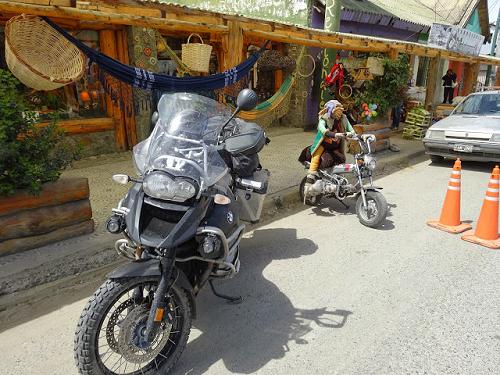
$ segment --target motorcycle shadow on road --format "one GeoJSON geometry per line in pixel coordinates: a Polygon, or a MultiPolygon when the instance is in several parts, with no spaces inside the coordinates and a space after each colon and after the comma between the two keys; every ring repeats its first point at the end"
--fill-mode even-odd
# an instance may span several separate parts
{"type": "MultiPolygon", "coordinates": [[[[319,205],[313,207],[312,211],[314,215],[325,217],[344,216],[356,216],[356,211],[355,206],[356,202],[352,199],[346,199],[344,202],[348,207],[343,206],[340,202],[334,199],[323,200],[319,205]]],[[[373,229],[380,230],[392,230],[396,228],[393,221],[388,218],[393,217],[393,209],[397,208],[397,205],[395,204],[388,203],[388,212],[385,220],[379,227],[373,229]]]]}
{"type": "Polygon", "coordinates": [[[318,246],[310,239],[297,239],[296,229],[281,229],[254,230],[253,236],[242,241],[240,255],[242,265],[240,273],[232,280],[215,284],[222,293],[243,296],[243,302],[238,305],[231,305],[213,296],[207,287],[198,298],[198,318],[194,323],[195,330],[174,372],[176,374],[202,374],[221,359],[225,368],[222,373],[237,373],[250,374],[260,369],[270,361],[282,358],[290,351],[289,342],[303,345],[309,344],[307,334],[316,329],[331,329],[342,328],[352,312],[328,307],[309,309],[296,309],[286,294],[281,291],[279,287],[266,277],[271,276],[265,269],[274,261],[281,261],[296,259],[295,266],[280,267],[279,273],[272,273],[286,282],[285,288],[296,287],[300,293],[304,282],[311,283],[314,270],[309,271],[301,265],[300,258],[314,254],[318,246]]]}

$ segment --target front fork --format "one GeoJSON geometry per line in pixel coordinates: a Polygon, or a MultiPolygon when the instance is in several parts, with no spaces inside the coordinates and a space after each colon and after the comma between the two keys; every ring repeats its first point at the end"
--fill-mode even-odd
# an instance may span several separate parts
{"type": "MultiPolygon", "coordinates": [[[[366,194],[366,193],[361,175],[361,171],[359,166],[356,162],[356,170],[358,181],[358,183],[360,187],[360,192],[362,199],[363,203],[363,207],[366,211],[368,207],[367,205],[366,194]]],[[[370,174],[369,176],[370,180],[370,184],[373,185],[373,181],[371,173],[370,174]]]]}
{"type": "Polygon", "coordinates": [[[162,323],[167,306],[167,293],[172,285],[171,278],[173,272],[175,260],[175,251],[168,251],[166,256],[162,257],[160,261],[160,267],[162,275],[152,303],[147,322],[145,334],[144,336],[148,344],[151,344],[156,336],[157,331],[161,324],[162,323]]]}

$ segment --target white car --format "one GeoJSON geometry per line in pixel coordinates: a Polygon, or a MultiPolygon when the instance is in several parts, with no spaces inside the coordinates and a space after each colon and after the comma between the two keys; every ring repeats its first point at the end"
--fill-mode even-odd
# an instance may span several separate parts
{"type": "Polygon", "coordinates": [[[455,158],[459,157],[463,160],[484,161],[500,161],[500,91],[485,91],[468,95],[453,111],[449,116],[432,125],[427,131],[424,140],[425,152],[429,155],[432,162],[438,162],[446,158],[455,158]]]}

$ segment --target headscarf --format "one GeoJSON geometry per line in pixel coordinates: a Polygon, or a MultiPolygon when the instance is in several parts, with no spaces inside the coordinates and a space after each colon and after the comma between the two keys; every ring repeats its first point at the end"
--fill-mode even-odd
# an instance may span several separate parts
{"type": "Polygon", "coordinates": [[[331,100],[327,102],[326,102],[324,106],[323,110],[320,111],[319,115],[321,116],[326,115],[328,118],[332,116],[331,115],[334,109],[340,106],[341,108],[342,106],[342,104],[337,100],[331,100]]]}

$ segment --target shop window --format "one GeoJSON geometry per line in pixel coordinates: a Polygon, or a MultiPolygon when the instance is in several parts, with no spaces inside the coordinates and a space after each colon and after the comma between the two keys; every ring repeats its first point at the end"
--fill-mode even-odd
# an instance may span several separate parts
{"type": "MultiPolygon", "coordinates": [[[[102,117],[106,116],[106,108],[105,93],[99,80],[99,72],[97,67],[94,63],[88,70],[87,68],[79,81],[65,86],[56,90],[48,91],[37,91],[25,86],[26,95],[34,110],[38,112],[41,121],[49,119],[55,112],[59,112],[59,118],[64,119],[98,117],[102,117]]],[[[91,30],[80,30],[72,32],[72,34],[89,46],[97,50],[99,49],[99,35],[97,31],[91,30]]],[[[3,29],[0,29],[0,68],[7,69],[4,53],[5,48],[4,44],[3,29]]]]}

